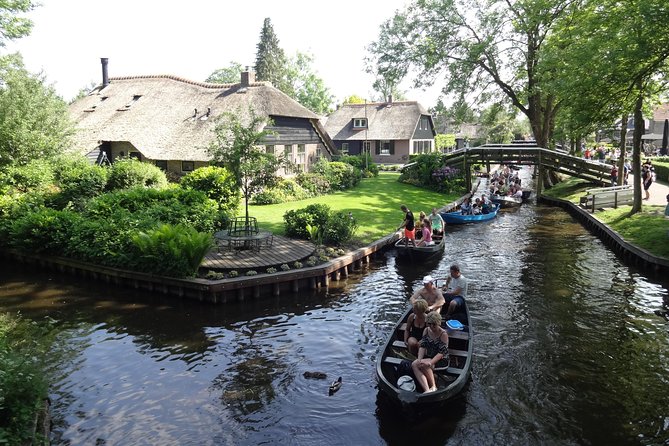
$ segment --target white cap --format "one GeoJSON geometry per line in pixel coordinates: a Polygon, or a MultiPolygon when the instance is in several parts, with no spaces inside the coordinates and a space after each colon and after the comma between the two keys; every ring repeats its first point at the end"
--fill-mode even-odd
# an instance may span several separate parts
{"type": "Polygon", "coordinates": [[[423,278],[423,284],[432,283],[434,280],[432,276],[430,275],[428,275],[423,278]]]}

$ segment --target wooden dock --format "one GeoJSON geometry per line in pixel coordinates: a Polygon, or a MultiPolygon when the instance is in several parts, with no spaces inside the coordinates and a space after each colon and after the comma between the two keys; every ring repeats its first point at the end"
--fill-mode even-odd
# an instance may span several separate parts
{"type": "Polygon", "coordinates": [[[271,246],[263,246],[256,250],[242,250],[221,248],[220,250],[215,248],[207,254],[200,268],[214,270],[244,270],[255,269],[258,273],[265,272],[268,267],[276,267],[278,270],[280,265],[285,264],[291,265],[296,261],[301,261],[314,253],[315,245],[308,241],[291,239],[281,236],[274,235],[271,246]]]}

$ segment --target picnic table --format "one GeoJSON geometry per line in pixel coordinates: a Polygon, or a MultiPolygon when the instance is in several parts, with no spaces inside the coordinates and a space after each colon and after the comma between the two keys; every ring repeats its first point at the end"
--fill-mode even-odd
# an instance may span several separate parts
{"type": "Polygon", "coordinates": [[[273,242],[273,234],[268,231],[258,231],[257,233],[239,234],[230,233],[227,231],[219,231],[214,234],[215,241],[218,247],[219,253],[221,249],[236,250],[253,250],[258,251],[263,247],[271,247],[273,242]]]}

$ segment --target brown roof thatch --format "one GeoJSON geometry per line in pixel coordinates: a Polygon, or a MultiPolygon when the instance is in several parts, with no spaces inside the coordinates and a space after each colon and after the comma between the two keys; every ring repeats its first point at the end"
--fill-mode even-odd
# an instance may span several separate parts
{"type": "MultiPolygon", "coordinates": [[[[74,149],[81,153],[88,153],[104,141],[128,141],[149,159],[206,161],[210,160],[206,149],[215,136],[213,131],[217,117],[226,112],[246,112],[250,105],[259,116],[282,116],[308,119],[320,134],[325,133],[315,114],[268,83],[255,81],[244,87],[240,84],[215,84],[196,82],[174,76],[158,75],[151,76],[113,77],[105,88],[98,87],[91,94],[74,102],[70,107],[70,112],[77,124],[77,132],[74,138],[74,149]]],[[[326,135],[323,142],[327,150],[332,151],[333,145],[326,135]]]]}
{"type": "Polygon", "coordinates": [[[408,140],[413,136],[421,116],[426,116],[432,119],[430,114],[417,102],[413,101],[393,102],[358,104],[345,104],[329,116],[325,124],[326,129],[333,140],[408,140]],[[367,130],[354,130],[352,121],[356,118],[365,118],[369,121],[367,130]]]}

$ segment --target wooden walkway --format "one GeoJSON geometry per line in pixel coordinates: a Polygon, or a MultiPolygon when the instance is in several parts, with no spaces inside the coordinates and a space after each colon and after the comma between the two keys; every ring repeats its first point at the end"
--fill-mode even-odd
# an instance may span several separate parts
{"type": "Polygon", "coordinates": [[[313,254],[315,247],[313,243],[302,240],[295,240],[280,236],[274,235],[272,245],[268,247],[264,246],[258,250],[232,250],[221,248],[220,252],[215,248],[206,255],[201,267],[205,269],[220,270],[251,269],[257,269],[259,273],[264,273],[267,267],[276,267],[278,270],[281,264],[288,264],[290,265],[296,261],[300,261],[313,254]]]}

